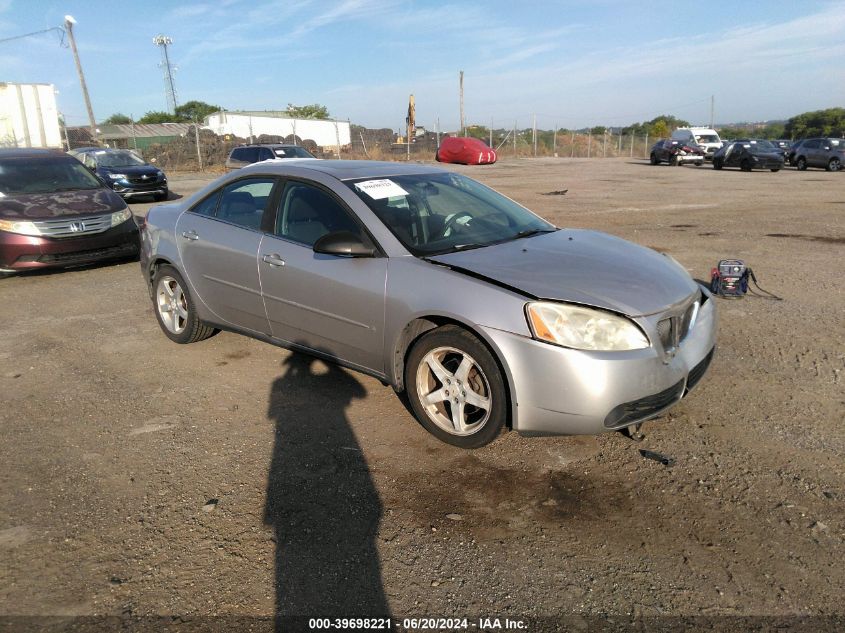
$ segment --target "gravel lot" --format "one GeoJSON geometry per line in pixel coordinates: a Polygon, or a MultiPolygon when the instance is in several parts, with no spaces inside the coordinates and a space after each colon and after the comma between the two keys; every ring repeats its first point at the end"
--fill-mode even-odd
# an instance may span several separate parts
{"type": "MultiPolygon", "coordinates": [[[[600,229],[671,254],[702,280],[719,258],[743,258],[753,267],[761,285],[784,299],[720,300],[719,350],[710,372],[697,391],[665,417],[645,425],[646,440],[638,444],[620,435],[524,439],[512,432],[485,449],[466,453],[438,442],[417,424],[391,390],[374,380],[227,332],[192,346],[176,346],[160,333],[136,261],[0,279],[0,425],[0,615],[342,615],[569,617],[583,631],[590,616],[845,615],[845,425],[843,283],[845,276],[845,175],[820,171],[753,172],[649,165],[638,160],[537,159],[457,169],[491,185],[561,226],[600,229]],[[641,457],[640,447],[675,458],[672,468],[641,457]]],[[[172,190],[189,195],[211,176],[173,175],[172,190]]],[[[151,205],[132,203],[139,216],[151,205]]]]}

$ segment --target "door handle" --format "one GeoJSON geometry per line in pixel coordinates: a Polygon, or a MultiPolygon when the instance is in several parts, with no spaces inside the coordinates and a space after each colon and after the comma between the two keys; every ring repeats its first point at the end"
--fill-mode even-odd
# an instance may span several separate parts
{"type": "Polygon", "coordinates": [[[199,239],[199,237],[197,233],[193,230],[189,230],[182,233],[182,237],[192,241],[195,241],[199,239]]]}
{"type": "Polygon", "coordinates": [[[266,254],[262,256],[262,261],[274,267],[280,267],[285,265],[285,261],[277,254],[266,254]]]}

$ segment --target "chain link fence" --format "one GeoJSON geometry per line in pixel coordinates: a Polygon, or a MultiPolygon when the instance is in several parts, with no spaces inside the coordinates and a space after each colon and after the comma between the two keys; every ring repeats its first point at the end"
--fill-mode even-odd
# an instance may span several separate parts
{"type": "MultiPolygon", "coordinates": [[[[481,139],[496,150],[500,159],[544,157],[567,158],[647,158],[651,146],[657,139],[644,135],[618,134],[606,129],[599,132],[535,130],[493,130],[492,137],[489,130],[476,128],[467,129],[467,135],[481,139]]],[[[396,161],[434,161],[439,141],[446,135],[420,130],[410,143],[389,128],[375,129],[352,125],[350,145],[321,147],[312,140],[290,135],[286,137],[263,135],[252,138],[251,143],[284,143],[302,146],[319,158],[362,159],[396,161]]],[[[163,169],[179,171],[200,171],[225,172],[225,161],[233,148],[250,143],[250,139],[218,135],[209,130],[191,126],[183,135],[168,139],[157,139],[153,142],[135,138],[116,138],[107,140],[107,147],[131,149],[163,169]]],[[[92,145],[92,139],[72,136],[67,138],[70,148],[92,145]]]]}

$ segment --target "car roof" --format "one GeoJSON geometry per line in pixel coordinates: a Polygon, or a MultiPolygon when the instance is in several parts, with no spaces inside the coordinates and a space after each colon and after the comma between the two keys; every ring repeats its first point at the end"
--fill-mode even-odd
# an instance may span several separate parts
{"type": "Polygon", "coordinates": [[[60,156],[69,158],[73,158],[66,155],[63,151],[56,149],[30,148],[0,148],[0,158],[23,158],[56,157],[60,156]]]}
{"type": "Polygon", "coordinates": [[[445,173],[447,171],[433,166],[415,163],[377,161],[341,160],[305,160],[289,159],[276,162],[266,161],[245,167],[244,170],[283,173],[288,169],[294,167],[298,170],[311,170],[332,176],[339,180],[348,180],[360,178],[383,178],[392,176],[445,173]]]}
{"type": "Polygon", "coordinates": [[[250,144],[240,145],[232,149],[247,148],[251,147],[278,148],[291,148],[298,147],[304,149],[304,147],[299,145],[295,145],[291,143],[256,143],[250,144]]]}

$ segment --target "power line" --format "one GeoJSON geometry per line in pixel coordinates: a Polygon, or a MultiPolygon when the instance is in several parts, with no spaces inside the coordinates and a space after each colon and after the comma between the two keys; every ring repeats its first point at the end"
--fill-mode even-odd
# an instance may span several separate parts
{"type": "Polygon", "coordinates": [[[68,45],[65,41],[66,30],[62,27],[50,27],[50,28],[38,31],[11,37],[0,39],[0,44],[7,42],[25,38],[42,34],[54,31],[59,31],[61,38],[59,44],[67,49],[68,45]]]}

